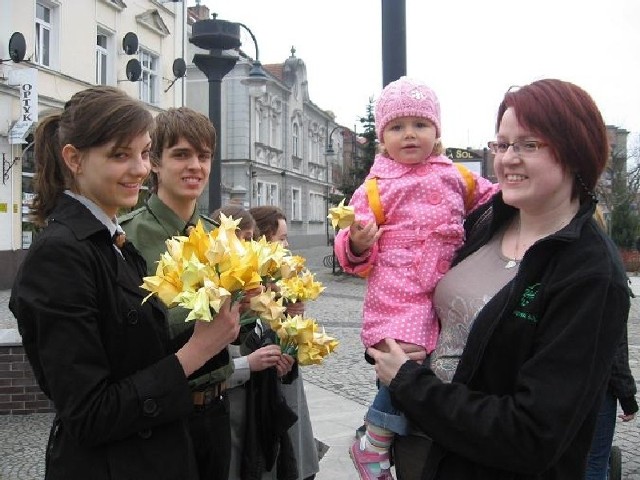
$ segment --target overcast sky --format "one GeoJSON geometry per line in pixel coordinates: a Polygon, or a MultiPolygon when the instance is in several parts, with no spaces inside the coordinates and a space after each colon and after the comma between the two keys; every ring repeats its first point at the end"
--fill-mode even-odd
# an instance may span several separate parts
{"type": "MultiPolygon", "coordinates": [[[[558,78],[578,84],[591,94],[602,111],[606,123],[628,129],[635,138],[640,132],[640,0],[406,0],[407,26],[407,74],[425,81],[434,89],[441,102],[443,143],[452,147],[482,147],[494,136],[495,113],[505,91],[512,85],[522,85],[541,78],[558,78]]],[[[381,0],[202,0],[220,19],[245,23],[257,37],[261,63],[283,63],[290,54],[291,45],[306,65],[310,98],[320,107],[335,112],[339,124],[362,129],[357,119],[364,115],[369,96],[378,97],[382,86],[381,33],[381,0]]],[[[254,57],[254,49],[250,36],[242,31],[243,50],[254,57]]],[[[189,7],[195,5],[195,0],[188,0],[189,7]]]]}

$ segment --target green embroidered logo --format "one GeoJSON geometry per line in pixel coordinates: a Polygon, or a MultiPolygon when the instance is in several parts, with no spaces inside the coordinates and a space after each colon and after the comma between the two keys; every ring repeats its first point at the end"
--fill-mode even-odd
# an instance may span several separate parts
{"type": "Polygon", "coordinates": [[[537,283],[527,287],[523,293],[521,297],[519,302],[518,309],[514,310],[513,314],[517,317],[528,321],[532,323],[537,323],[538,319],[536,315],[532,313],[525,311],[526,307],[531,303],[537,294],[541,283],[537,283]]]}

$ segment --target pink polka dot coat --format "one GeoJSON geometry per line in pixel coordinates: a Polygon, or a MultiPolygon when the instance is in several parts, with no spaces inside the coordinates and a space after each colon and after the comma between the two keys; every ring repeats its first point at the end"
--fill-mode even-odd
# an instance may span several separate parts
{"type": "MultiPolygon", "coordinates": [[[[387,337],[422,346],[429,353],[435,348],[439,330],[438,322],[433,308],[432,299],[436,284],[450,267],[454,252],[464,241],[463,220],[466,214],[464,202],[467,187],[463,178],[451,160],[445,156],[432,156],[420,165],[403,165],[382,155],[377,155],[367,178],[377,177],[378,189],[386,220],[382,228],[384,233],[369,252],[360,257],[355,256],[349,247],[349,228],[338,231],[335,242],[336,255],[343,269],[348,273],[359,274],[370,268],[364,302],[361,338],[365,348],[374,345],[387,337]]],[[[376,219],[369,206],[364,184],[355,191],[350,203],[354,208],[357,221],[368,222],[376,219]]],[[[499,187],[475,174],[476,186],[470,211],[489,200],[499,187]]]]}

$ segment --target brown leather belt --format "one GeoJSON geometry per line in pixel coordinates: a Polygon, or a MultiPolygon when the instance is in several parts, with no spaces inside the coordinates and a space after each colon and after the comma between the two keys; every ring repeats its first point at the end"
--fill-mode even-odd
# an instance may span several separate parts
{"type": "Polygon", "coordinates": [[[216,401],[222,398],[222,394],[227,388],[226,382],[220,382],[220,383],[210,386],[200,391],[196,391],[192,393],[194,405],[198,406],[202,406],[207,405],[216,401]]]}

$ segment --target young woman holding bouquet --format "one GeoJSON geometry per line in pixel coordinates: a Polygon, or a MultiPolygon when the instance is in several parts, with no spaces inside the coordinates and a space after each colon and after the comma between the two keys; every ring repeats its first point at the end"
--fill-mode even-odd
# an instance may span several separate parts
{"type": "MultiPolygon", "coordinates": [[[[314,437],[304,387],[301,371],[296,364],[293,368],[298,371],[297,377],[291,384],[282,384],[282,390],[287,403],[298,416],[298,421],[289,429],[289,435],[292,441],[297,461],[300,480],[312,480],[319,469],[318,449],[314,437]]],[[[283,246],[288,247],[288,231],[286,217],[280,208],[273,206],[260,206],[249,209],[256,222],[257,229],[256,238],[264,235],[268,241],[280,242],[283,246]]],[[[300,315],[304,313],[304,304],[300,302],[287,304],[287,315],[300,315]]]]}
{"type": "MultiPolygon", "coordinates": [[[[259,346],[260,337],[258,333],[253,334],[255,328],[260,333],[260,328],[253,323],[242,327],[239,337],[228,347],[234,366],[234,372],[228,381],[229,387],[227,393],[229,397],[231,433],[231,448],[229,480],[262,479],[269,480],[277,477],[292,480],[296,478],[294,455],[290,442],[281,447],[276,464],[267,472],[266,465],[265,452],[258,437],[258,428],[263,428],[263,432],[267,431],[265,426],[256,423],[265,423],[256,418],[263,414],[255,404],[247,403],[247,398],[256,390],[252,384],[246,385],[253,378],[255,384],[267,377],[265,382],[261,382],[262,388],[277,389],[279,383],[277,379],[282,378],[290,372],[294,362],[291,356],[282,354],[280,347],[274,343],[259,346]],[[264,372],[275,367],[275,376],[273,371],[264,372]],[[282,461],[288,457],[290,461],[282,461]],[[251,341],[248,337],[254,342],[250,348],[251,341]]],[[[252,240],[256,227],[256,222],[248,211],[237,205],[228,205],[211,213],[211,219],[216,222],[221,222],[221,214],[240,221],[236,233],[241,240],[252,240]]],[[[265,402],[258,401],[260,408],[268,408],[273,407],[265,402]]],[[[277,436],[272,442],[278,442],[277,436]]]]}
{"type": "Polygon", "coordinates": [[[139,287],[147,272],[144,260],[129,240],[125,242],[115,218],[119,209],[135,207],[142,184],[150,170],[152,116],[142,103],[111,87],[94,87],[75,94],[60,112],[42,119],[36,131],[35,149],[37,158],[33,220],[44,228],[32,245],[15,279],[9,306],[17,319],[25,350],[40,387],[53,402],[56,413],[46,451],[46,479],[96,479],[199,480],[193,445],[187,430],[187,419],[195,407],[187,378],[227,346],[238,333],[238,307],[225,304],[215,322],[198,323],[173,341],[169,338],[164,307],[153,297],[142,303],[147,293],[139,287]]]}
{"type": "MultiPolygon", "coordinates": [[[[216,131],[207,116],[186,107],[167,109],[157,115],[152,135],[150,188],[152,192],[142,207],[120,218],[120,222],[127,235],[141,252],[146,261],[148,275],[154,275],[158,260],[167,247],[165,241],[175,235],[187,235],[189,229],[200,221],[206,231],[213,229],[216,223],[198,213],[197,202],[209,179],[212,157],[216,142],[216,131]]],[[[223,350],[188,379],[192,392],[193,410],[189,418],[189,430],[193,440],[200,478],[210,480],[227,480],[229,475],[229,461],[231,448],[229,404],[226,394],[227,382],[233,368],[227,349],[223,350]]],[[[168,314],[171,337],[180,336],[184,330],[190,328],[191,322],[184,322],[189,310],[177,306],[169,309],[168,314]]]]}

